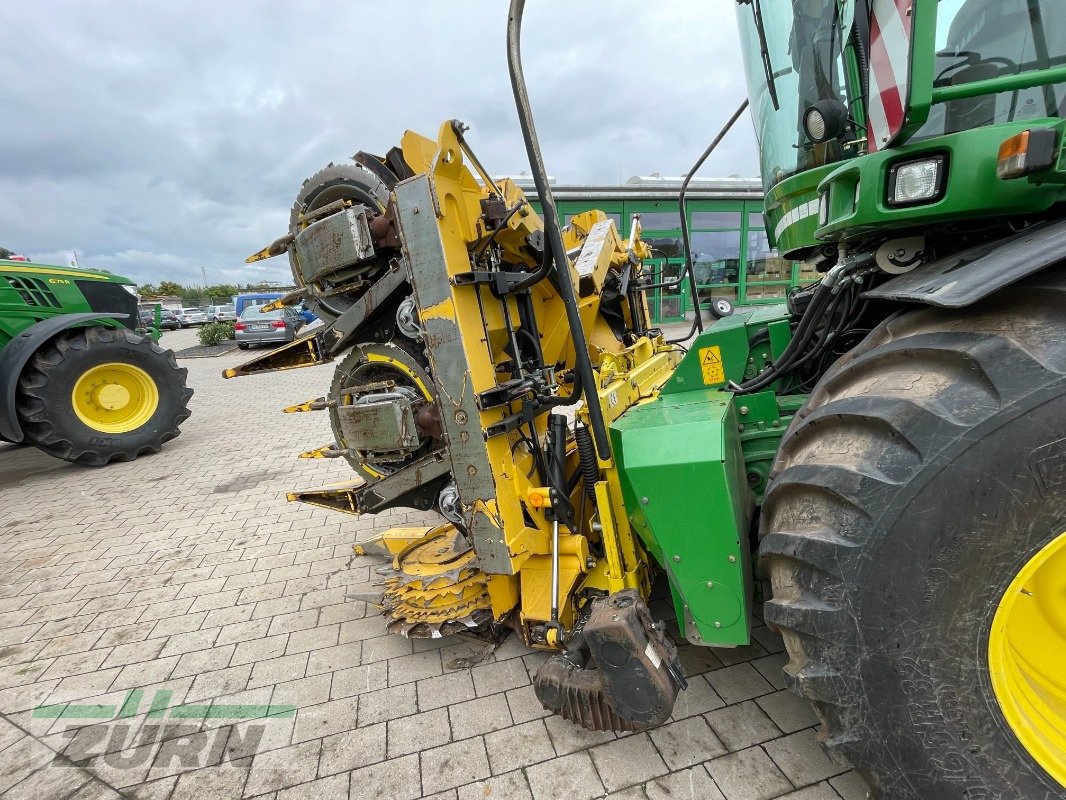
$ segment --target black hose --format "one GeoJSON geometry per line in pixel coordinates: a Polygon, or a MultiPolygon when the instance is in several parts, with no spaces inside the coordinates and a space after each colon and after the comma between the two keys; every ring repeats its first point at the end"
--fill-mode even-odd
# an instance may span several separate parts
{"type": "MultiPolygon", "coordinates": [[[[586,404],[597,449],[602,459],[610,459],[611,450],[601,407],[595,389],[596,384],[568,261],[559,226],[557,209],[548,181],[536,133],[521,64],[521,25],[525,0],[511,0],[507,30],[507,54],[511,85],[531,171],[541,205],[546,237],[546,251],[550,249],[557,279],[559,294],[564,304],[572,340],[575,346],[575,372],[580,381],[578,385],[588,392],[586,404]]],[[[576,391],[566,404],[575,404],[580,398],[576,391]]],[[[528,288],[528,277],[519,288],[528,288]]]]}
{"type": "Polygon", "coordinates": [[[746,98],[719,132],[687,174],[682,184],[679,195],[679,205],[681,221],[681,229],[685,259],[685,269],[675,285],[679,285],[687,275],[694,303],[694,317],[693,324],[686,336],[679,339],[668,340],[669,343],[681,343],[691,337],[697,330],[702,333],[703,329],[702,316],[691,251],[690,235],[687,212],[687,193],[689,185],[696,174],[747,108],[750,103],[746,98]]]}
{"type": "Polygon", "coordinates": [[[595,486],[599,479],[599,470],[593,443],[588,427],[579,424],[575,429],[575,438],[579,461],[580,469],[583,478],[586,495],[591,499],[595,500],[595,486]]]}

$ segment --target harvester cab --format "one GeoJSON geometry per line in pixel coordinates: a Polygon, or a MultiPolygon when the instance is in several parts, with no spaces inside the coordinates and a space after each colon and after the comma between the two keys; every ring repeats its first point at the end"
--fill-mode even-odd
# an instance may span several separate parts
{"type": "Polygon", "coordinates": [[[493,179],[477,159],[458,121],[445,121],[434,140],[408,131],[397,148],[327,167],[303,183],[286,234],[249,260],[287,254],[299,289],[283,302],[306,302],[325,323],[291,344],[227,371],[227,377],[340,361],[328,392],[285,410],[328,412],[334,439],[304,456],[345,458],[359,477],[348,485],[292,493],[289,498],[359,516],[399,506],[440,512],[438,526],[387,530],[355,549],[382,560],[379,585],[363,596],[396,634],[430,637],[510,627],[531,647],[553,651],[533,682],[544,706],[590,729],[638,730],[664,723],[684,682],[677,647],[747,645],[756,608],[756,561],[769,581],[763,615],[789,649],[786,679],[815,705],[831,745],[851,759],[877,790],[892,798],[1057,797],[1066,785],[1066,614],[1066,471],[1066,354],[1061,101],[1066,62],[1061,13],[1050,1],[739,0],[736,7],[765,184],[768,235],[781,253],[823,274],[778,305],[740,308],[678,343],[651,326],[644,294],[654,287],[638,220],[626,241],[606,214],[591,211],[560,225],[520,70],[521,0],[513,0],[507,29],[510,74],[541,213],[511,181],[493,179]],[[669,588],[671,631],[648,612],[652,580],[661,574],[669,588]]]}

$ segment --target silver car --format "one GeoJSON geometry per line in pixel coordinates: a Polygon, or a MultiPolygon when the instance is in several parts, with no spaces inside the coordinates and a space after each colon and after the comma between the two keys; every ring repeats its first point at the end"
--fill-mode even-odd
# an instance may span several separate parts
{"type": "Polygon", "coordinates": [[[280,344],[295,340],[296,334],[305,323],[299,312],[291,308],[286,308],[260,313],[261,306],[250,306],[243,311],[235,325],[235,338],[240,349],[247,349],[253,344],[280,344]]]}
{"type": "Polygon", "coordinates": [[[203,309],[199,308],[185,308],[174,312],[182,328],[194,325],[206,324],[209,320],[203,309]]]}
{"type": "Polygon", "coordinates": [[[218,305],[208,306],[205,310],[206,314],[212,322],[222,322],[235,321],[237,318],[234,307],[231,303],[230,305],[218,305]]]}

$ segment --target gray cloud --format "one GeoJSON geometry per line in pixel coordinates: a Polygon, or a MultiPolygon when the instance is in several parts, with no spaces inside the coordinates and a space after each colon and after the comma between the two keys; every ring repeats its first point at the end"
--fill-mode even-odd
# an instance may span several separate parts
{"type": "MultiPolygon", "coordinates": [[[[141,281],[201,282],[202,265],[210,282],[289,278],[284,258],[249,268],[242,258],[284,232],[290,205],[302,180],[320,167],[363,149],[383,154],[409,127],[432,137],[442,120],[457,116],[472,126],[471,141],[485,164],[495,173],[519,173],[527,168],[507,79],[504,40],[506,4],[503,0],[358,2],[56,2],[12,3],[0,7],[0,26],[6,33],[0,59],[0,244],[45,262],[77,249],[82,264],[103,267],[141,281]]],[[[731,0],[590,3],[530,0],[522,49],[540,137],[550,171],[560,182],[615,182],[634,174],[683,173],[745,94],[731,0]]],[[[743,124],[726,140],[703,174],[757,174],[751,124],[743,124]]]]}

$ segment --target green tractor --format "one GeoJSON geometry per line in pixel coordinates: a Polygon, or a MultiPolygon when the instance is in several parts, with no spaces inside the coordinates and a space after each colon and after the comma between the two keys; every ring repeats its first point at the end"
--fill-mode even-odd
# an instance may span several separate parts
{"type": "Polygon", "coordinates": [[[757,606],[789,650],[786,678],[818,711],[828,746],[848,757],[880,797],[892,800],[1045,799],[1066,797],[1066,125],[1066,14],[1053,0],[736,0],[766,192],[766,229],[780,253],[822,276],[775,306],[735,309],[715,303],[713,326],[673,341],[649,324],[645,294],[663,286],[641,264],[650,255],[635,219],[626,241],[602,211],[559,220],[533,122],[519,58],[523,0],[512,0],[508,28],[510,77],[543,219],[510,181],[493,179],[474,154],[459,121],[444,122],[435,141],[410,132],[383,157],[362,152],[307,179],[297,197],[287,233],[251,259],[288,254],[299,289],[287,302],[307,302],[326,323],[295,342],[225,373],[228,377],[339,360],[329,393],[286,410],[329,412],[334,441],[304,455],[346,459],[360,478],[349,484],[293,493],[289,498],[359,516],[398,506],[440,511],[437,528],[394,528],[358,545],[357,552],[389,558],[379,590],[359,596],[382,610],[383,626],[399,635],[437,637],[468,629],[509,626],[530,646],[552,651],[533,681],[542,705],[586,728],[631,731],[662,725],[685,681],[674,644],[648,612],[651,578],[666,575],[681,648],[748,645],[757,606]]]}
{"type": "Polygon", "coordinates": [[[97,466],[160,451],[162,444],[179,435],[179,426],[190,414],[187,406],[193,390],[186,387],[187,370],[178,367],[173,353],[160,347],[149,331],[140,328],[137,289],[128,279],[101,272],[0,260],[0,441],[30,444],[55,457],[79,464],[97,466]]]}
{"type": "Polygon", "coordinates": [[[820,284],[790,297],[790,342],[767,363],[736,371],[728,383],[747,432],[786,410],[791,395],[807,395],[779,445],[761,506],[759,558],[772,587],[764,619],[783,633],[790,657],[786,673],[824,721],[827,742],[848,757],[886,798],[1049,798],[1066,796],[1066,170],[1066,8],[1050,0],[798,0],[737,3],[765,185],[767,225],[783,255],[815,262],[826,275],[820,284]]]}

